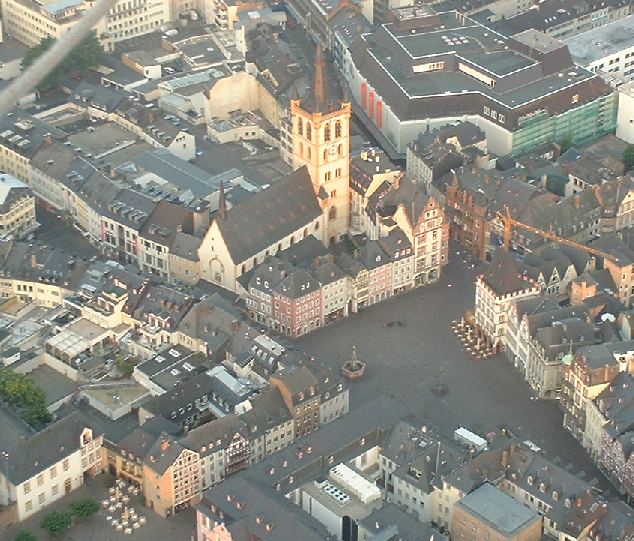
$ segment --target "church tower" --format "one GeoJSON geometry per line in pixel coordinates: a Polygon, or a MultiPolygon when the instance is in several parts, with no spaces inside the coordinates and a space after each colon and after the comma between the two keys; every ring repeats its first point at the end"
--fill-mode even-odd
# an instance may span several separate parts
{"type": "Polygon", "coordinates": [[[349,222],[349,154],[350,150],[349,127],[351,112],[350,102],[337,96],[329,81],[322,48],[318,44],[315,58],[313,86],[302,99],[295,96],[291,99],[292,145],[293,167],[296,169],[305,165],[309,171],[316,194],[320,202],[324,218],[322,236],[323,244],[331,244],[338,241],[348,232],[349,222]]]}

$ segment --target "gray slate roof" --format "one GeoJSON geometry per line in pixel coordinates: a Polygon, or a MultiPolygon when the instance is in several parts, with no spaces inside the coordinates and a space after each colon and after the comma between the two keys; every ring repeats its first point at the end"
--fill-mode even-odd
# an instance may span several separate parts
{"type": "Polygon", "coordinates": [[[270,187],[232,208],[228,213],[226,219],[215,219],[232,258],[236,264],[244,261],[269,247],[279,239],[286,237],[321,216],[321,209],[316,199],[312,182],[306,167],[302,167],[277,182],[270,187]]]}

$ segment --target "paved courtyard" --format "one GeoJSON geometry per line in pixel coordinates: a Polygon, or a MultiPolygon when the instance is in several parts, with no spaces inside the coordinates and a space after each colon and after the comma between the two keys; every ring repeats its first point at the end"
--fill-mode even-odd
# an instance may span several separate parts
{"type": "Polygon", "coordinates": [[[535,401],[528,386],[503,356],[476,361],[463,350],[451,330],[451,320],[459,319],[467,309],[473,309],[475,271],[463,263],[453,249],[451,262],[439,283],[391,299],[303,338],[298,346],[337,368],[349,357],[353,344],[357,349],[359,358],[367,362],[367,372],[363,380],[351,383],[351,408],[382,393],[406,402],[422,418],[448,435],[462,425],[482,435],[493,430],[501,437],[500,426],[508,426],[516,436],[532,441],[541,447],[548,456],[563,465],[583,474],[588,481],[598,477],[602,489],[609,486],[580,446],[562,427],[562,414],[556,402],[535,401]],[[448,388],[448,393],[440,397],[431,392],[437,382],[439,368],[443,370],[442,381],[448,388]],[[402,321],[405,326],[384,327],[388,321],[402,321]]]}
{"type": "Polygon", "coordinates": [[[107,496],[107,483],[112,480],[111,476],[104,474],[94,480],[90,479],[80,488],[34,516],[16,526],[10,526],[4,531],[0,531],[0,541],[11,541],[20,530],[25,529],[34,534],[39,541],[46,541],[54,539],[60,541],[155,541],[159,540],[180,541],[191,541],[195,533],[195,511],[191,509],[184,510],[168,520],[163,519],[145,507],[139,498],[132,502],[137,512],[147,518],[147,523],[130,535],[115,531],[106,520],[106,511],[101,509],[97,515],[85,521],[80,520],[59,536],[54,538],[38,526],[42,519],[49,511],[66,509],[71,502],[86,497],[90,497],[100,501],[107,496]]]}

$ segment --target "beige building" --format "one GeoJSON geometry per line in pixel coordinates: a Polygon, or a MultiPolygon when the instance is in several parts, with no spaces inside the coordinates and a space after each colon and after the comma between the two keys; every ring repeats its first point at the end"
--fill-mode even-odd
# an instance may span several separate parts
{"type": "Polygon", "coordinates": [[[517,263],[512,254],[501,249],[496,252],[486,272],[478,277],[476,281],[475,320],[476,325],[490,344],[495,347],[506,347],[506,336],[508,325],[508,313],[515,301],[528,297],[540,295],[540,287],[518,274],[517,263]]]}
{"type": "Polygon", "coordinates": [[[291,99],[292,151],[293,168],[307,167],[324,216],[324,228],[321,238],[325,244],[332,244],[340,240],[348,231],[350,220],[349,165],[349,121],[351,113],[351,103],[341,101],[337,102],[332,90],[328,88],[327,75],[322,50],[318,47],[315,60],[313,88],[304,99],[291,99]]]}
{"type": "Polygon", "coordinates": [[[11,175],[5,174],[0,174],[0,236],[5,235],[12,238],[17,239],[24,236],[37,228],[35,208],[35,198],[30,188],[25,184],[11,175]]]}
{"type": "Polygon", "coordinates": [[[170,436],[165,436],[158,439],[146,456],[143,468],[144,494],[147,506],[163,517],[173,516],[181,508],[192,506],[197,503],[201,495],[200,458],[198,454],[183,447],[180,443],[170,436]]]}
{"type": "MultiPolygon", "coordinates": [[[[37,45],[44,37],[60,38],[81,19],[82,14],[93,6],[93,2],[78,0],[64,3],[42,0],[2,0],[3,18],[7,31],[17,40],[31,47],[37,45]]],[[[170,21],[170,10],[168,0],[118,0],[106,17],[100,20],[95,29],[102,44],[107,51],[113,50],[114,43],[155,31],[162,25],[170,21]]]]}
{"type": "Polygon", "coordinates": [[[97,436],[86,424],[80,414],[74,413],[32,435],[27,431],[22,434],[3,433],[2,450],[8,454],[6,468],[0,468],[0,505],[16,505],[18,520],[23,520],[43,509],[83,484],[85,475],[93,476],[100,473],[103,435],[97,436]],[[4,437],[13,439],[8,441],[4,437]]]}
{"type": "Polygon", "coordinates": [[[487,482],[461,499],[454,507],[452,530],[452,540],[470,540],[474,539],[483,540],[508,541],[540,541],[542,530],[541,518],[539,514],[511,497],[487,482]]]}

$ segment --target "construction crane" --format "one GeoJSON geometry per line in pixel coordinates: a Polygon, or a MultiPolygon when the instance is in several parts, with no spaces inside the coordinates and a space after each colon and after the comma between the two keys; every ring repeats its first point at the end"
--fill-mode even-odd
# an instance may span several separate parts
{"type": "Polygon", "coordinates": [[[498,217],[502,220],[504,227],[504,249],[508,251],[511,243],[513,228],[520,228],[540,236],[554,242],[560,243],[610,261],[616,261],[617,259],[614,255],[562,237],[519,221],[512,218],[508,207],[506,207],[504,214],[498,212],[498,217]]]}

